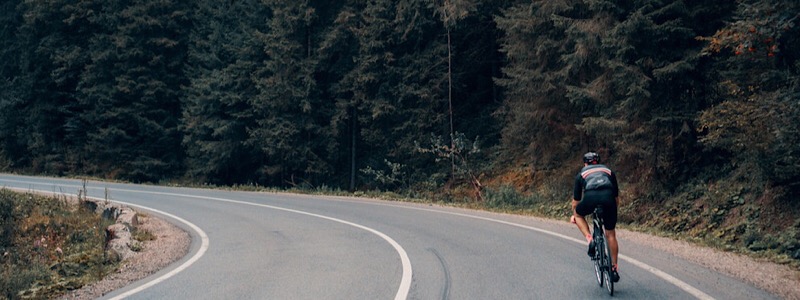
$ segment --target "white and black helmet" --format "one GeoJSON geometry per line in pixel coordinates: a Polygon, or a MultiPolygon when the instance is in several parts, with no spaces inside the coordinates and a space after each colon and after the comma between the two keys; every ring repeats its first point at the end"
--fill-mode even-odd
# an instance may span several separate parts
{"type": "Polygon", "coordinates": [[[587,153],[583,155],[583,162],[589,164],[596,164],[600,163],[600,157],[597,153],[593,152],[587,152],[587,153]]]}

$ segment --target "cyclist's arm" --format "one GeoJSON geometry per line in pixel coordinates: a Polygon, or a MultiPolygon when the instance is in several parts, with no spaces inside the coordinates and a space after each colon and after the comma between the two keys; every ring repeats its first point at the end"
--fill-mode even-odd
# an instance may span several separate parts
{"type": "Polygon", "coordinates": [[[575,223],[575,215],[577,214],[576,209],[576,207],[582,198],[583,188],[583,178],[582,178],[579,173],[576,177],[574,185],[573,193],[572,206],[572,215],[570,219],[571,223],[575,223]]]}
{"type": "Polygon", "coordinates": [[[584,184],[584,180],[582,176],[578,174],[575,179],[573,191],[573,209],[576,204],[575,201],[579,202],[582,198],[584,184]]]}
{"type": "Polygon", "coordinates": [[[579,202],[578,200],[573,199],[572,202],[572,213],[570,217],[570,223],[576,224],[576,216],[577,212],[576,211],[576,207],[579,202]]]}
{"type": "Polygon", "coordinates": [[[612,173],[611,178],[612,183],[613,187],[613,196],[615,200],[616,206],[619,207],[619,190],[617,178],[615,173],[612,173]]]}

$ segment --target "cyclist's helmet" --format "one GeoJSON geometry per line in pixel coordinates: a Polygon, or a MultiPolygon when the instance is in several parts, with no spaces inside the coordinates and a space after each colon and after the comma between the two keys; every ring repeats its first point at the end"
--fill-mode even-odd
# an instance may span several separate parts
{"type": "Polygon", "coordinates": [[[583,162],[589,164],[598,164],[600,161],[600,157],[597,153],[593,152],[587,152],[583,157],[583,162]]]}

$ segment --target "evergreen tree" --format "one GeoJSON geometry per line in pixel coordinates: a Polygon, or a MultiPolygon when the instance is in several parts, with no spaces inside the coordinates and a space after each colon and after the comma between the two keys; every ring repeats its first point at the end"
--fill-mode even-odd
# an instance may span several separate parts
{"type": "Polygon", "coordinates": [[[494,18],[499,14],[503,8],[510,6],[510,2],[500,1],[476,1],[474,10],[465,18],[457,23],[452,33],[453,47],[453,81],[455,85],[453,93],[455,102],[454,113],[455,117],[454,122],[455,130],[463,133],[469,137],[480,137],[490,145],[496,144],[500,128],[496,119],[492,116],[503,100],[493,79],[500,76],[500,69],[503,59],[498,39],[503,32],[498,28],[494,18]]]}
{"type": "MultiPolygon", "coordinates": [[[[366,168],[385,169],[393,172],[393,164],[402,167],[404,181],[401,185],[423,181],[443,183],[443,179],[454,176],[454,166],[450,160],[447,164],[435,165],[435,157],[420,154],[418,146],[431,142],[432,137],[444,137],[450,143],[455,131],[454,121],[462,117],[454,115],[453,107],[464,108],[454,92],[452,87],[458,88],[460,84],[455,81],[459,74],[453,63],[457,55],[452,44],[454,34],[448,35],[448,29],[456,31],[455,23],[445,24],[439,13],[443,10],[442,3],[411,0],[397,2],[394,10],[391,49],[394,60],[384,75],[388,84],[388,92],[386,96],[391,110],[380,118],[373,120],[375,127],[382,129],[387,138],[385,156],[369,158],[366,162],[366,168]]],[[[364,178],[370,183],[376,183],[373,178],[364,178]]],[[[398,188],[384,185],[379,188],[398,188]]]]}
{"type": "Polygon", "coordinates": [[[395,98],[401,99],[397,103],[398,126],[394,129],[396,138],[395,155],[390,159],[406,164],[409,169],[415,169],[413,182],[442,182],[443,177],[449,177],[450,184],[466,181],[479,188],[480,184],[476,177],[467,175],[477,164],[467,167],[458,162],[456,150],[463,139],[482,140],[485,136],[490,142],[497,135],[492,114],[500,102],[494,93],[493,72],[499,69],[499,54],[495,40],[499,32],[492,18],[506,4],[493,2],[481,3],[474,1],[447,1],[432,3],[424,1],[409,1],[407,5],[399,6],[406,9],[398,10],[397,25],[400,44],[396,66],[398,82],[392,84],[398,88],[392,92],[395,98]],[[419,154],[417,149],[409,147],[420,145],[434,147],[439,137],[443,137],[447,142],[449,166],[432,164],[435,157],[419,154]]]}
{"type": "Polygon", "coordinates": [[[352,29],[358,25],[357,12],[358,8],[348,2],[336,12],[329,28],[323,35],[318,50],[320,63],[319,78],[323,81],[319,91],[336,104],[330,122],[331,132],[334,138],[329,149],[336,169],[340,174],[347,174],[348,180],[337,183],[348,186],[350,190],[354,190],[356,172],[355,167],[357,132],[356,121],[353,115],[354,110],[350,102],[354,92],[342,84],[344,79],[355,67],[357,63],[354,58],[359,51],[358,40],[352,29]]]}
{"type": "Polygon", "coordinates": [[[762,175],[770,184],[790,187],[796,192],[800,187],[795,179],[800,175],[800,137],[800,126],[797,121],[800,117],[800,60],[796,50],[800,45],[800,31],[797,27],[800,4],[794,2],[762,0],[758,1],[737,1],[735,12],[730,22],[706,39],[705,55],[712,60],[712,66],[707,75],[712,85],[711,106],[702,111],[700,118],[703,132],[702,140],[705,146],[717,153],[722,153],[724,158],[734,161],[743,177],[759,179],[762,175]]]}
{"type": "Polygon", "coordinates": [[[695,40],[696,32],[690,22],[709,12],[710,3],[700,2],[688,6],[681,1],[641,1],[621,3],[610,1],[538,1],[530,5],[519,5],[507,11],[497,22],[507,31],[503,50],[508,54],[509,62],[499,83],[507,89],[506,105],[500,112],[508,122],[502,134],[507,150],[538,158],[534,163],[536,169],[558,168],[561,162],[572,160],[581,151],[594,150],[615,161],[622,173],[635,174],[642,184],[668,184],[685,169],[675,166],[693,161],[692,154],[696,149],[693,128],[694,113],[701,104],[702,86],[696,82],[701,73],[695,68],[701,44],[695,40]],[[528,35],[534,35],[533,39],[524,39],[528,35]]]}
{"type": "Polygon", "coordinates": [[[643,1],[625,5],[599,2],[599,13],[607,15],[611,22],[607,35],[602,38],[602,49],[610,55],[602,60],[603,73],[592,81],[602,83],[594,92],[601,97],[593,97],[596,102],[611,104],[600,106],[599,110],[583,118],[581,129],[592,134],[601,141],[595,147],[608,149],[608,154],[616,157],[620,169],[636,176],[642,184],[672,184],[682,171],[675,165],[692,163],[692,154],[696,152],[693,120],[701,100],[702,88],[697,82],[700,72],[696,70],[698,54],[702,45],[695,40],[697,33],[691,26],[694,12],[715,4],[696,2],[689,7],[682,1],[643,1]]]}
{"type": "Polygon", "coordinates": [[[81,168],[80,150],[84,139],[82,133],[85,128],[79,121],[83,109],[76,97],[76,89],[81,72],[87,60],[87,54],[85,50],[89,37],[96,32],[86,12],[95,4],[90,1],[82,2],[77,4],[66,1],[47,2],[35,1],[27,1],[17,7],[25,17],[24,23],[20,25],[15,48],[22,50],[16,60],[20,71],[11,90],[17,103],[14,111],[21,122],[17,129],[21,134],[19,138],[25,146],[25,156],[21,158],[22,166],[28,166],[38,172],[62,174],[81,168]]]}
{"type": "Polygon", "coordinates": [[[18,88],[22,85],[21,81],[23,77],[20,61],[22,47],[22,38],[17,32],[23,21],[22,15],[17,8],[21,1],[4,1],[0,6],[0,23],[5,24],[0,29],[0,170],[6,171],[19,166],[20,162],[25,151],[18,135],[18,130],[22,124],[19,112],[21,92],[18,88]]]}
{"type": "Polygon", "coordinates": [[[507,165],[532,165],[536,170],[557,168],[577,151],[580,143],[579,133],[574,124],[579,122],[584,103],[567,101],[568,86],[578,86],[591,84],[592,77],[599,73],[599,36],[607,26],[605,18],[599,17],[592,19],[580,13],[586,6],[577,1],[560,0],[556,1],[539,1],[517,4],[504,10],[496,19],[497,25],[503,32],[501,39],[501,52],[505,54],[506,63],[502,70],[502,76],[496,80],[498,85],[503,88],[504,100],[496,114],[503,122],[501,143],[504,154],[500,156],[507,165]],[[566,16],[580,17],[586,20],[570,22],[566,16]],[[572,64],[565,64],[562,59],[572,59],[572,64]],[[594,29],[582,32],[578,28],[594,29]],[[581,34],[588,35],[581,38],[581,34]]]}
{"type": "Polygon", "coordinates": [[[258,95],[250,100],[254,109],[257,125],[249,130],[250,143],[260,149],[264,158],[261,172],[268,177],[271,185],[298,184],[308,181],[314,182],[331,172],[326,150],[331,140],[331,134],[326,125],[330,118],[331,103],[321,99],[315,77],[318,61],[316,50],[317,37],[320,33],[317,23],[318,19],[315,8],[310,1],[290,1],[277,0],[265,2],[271,11],[267,31],[257,35],[264,48],[266,59],[254,74],[258,95]]]}
{"type": "Polygon", "coordinates": [[[253,176],[259,163],[258,152],[254,147],[246,143],[248,139],[247,128],[255,126],[252,114],[252,108],[248,100],[258,94],[251,76],[263,56],[260,45],[255,42],[254,33],[256,29],[252,28],[264,14],[263,7],[259,0],[220,3],[216,1],[199,1],[192,18],[194,22],[190,39],[187,73],[191,83],[183,89],[183,114],[182,125],[183,141],[187,154],[187,175],[193,180],[218,184],[248,183],[256,180],[253,176]]]}
{"type": "Polygon", "coordinates": [[[87,150],[94,154],[92,172],[139,181],[152,181],[173,176],[182,169],[181,160],[182,155],[178,125],[181,110],[179,98],[180,86],[186,82],[181,70],[185,63],[187,43],[185,39],[189,29],[188,5],[180,1],[106,1],[102,8],[100,21],[107,33],[95,35],[91,41],[90,50],[92,61],[88,64],[79,84],[81,99],[89,109],[84,121],[95,126],[88,133],[87,150]]]}
{"type": "MultiPolygon", "coordinates": [[[[388,95],[389,82],[385,75],[395,58],[391,51],[392,43],[392,1],[377,1],[365,3],[356,1],[344,8],[337,18],[338,28],[333,30],[336,39],[353,41],[354,48],[350,48],[350,53],[345,52],[343,59],[352,59],[353,63],[343,73],[337,84],[333,85],[331,93],[336,100],[332,123],[334,129],[345,142],[340,144],[348,145],[349,158],[350,190],[355,188],[358,170],[369,164],[383,162],[381,151],[387,149],[387,136],[377,128],[374,120],[383,117],[392,109],[388,95]],[[375,159],[370,157],[381,157],[381,159],[375,159]]],[[[338,43],[329,39],[328,43],[338,43]]]]}
{"type": "Polygon", "coordinates": [[[350,188],[354,190],[358,177],[361,185],[378,188],[393,188],[375,180],[367,170],[383,170],[390,166],[418,170],[407,176],[426,178],[426,174],[437,168],[431,168],[431,158],[422,157],[416,150],[415,141],[428,141],[430,134],[447,135],[447,56],[446,39],[441,39],[444,28],[435,16],[436,7],[423,1],[380,1],[367,3],[357,2],[349,4],[343,8],[325,41],[325,45],[346,45],[342,48],[322,47],[326,56],[347,57],[344,63],[338,63],[335,75],[336,83],[332,85],[329,93],[336,99],[336,110],[331,122],[340,142],[349,163],[350,188]]]}

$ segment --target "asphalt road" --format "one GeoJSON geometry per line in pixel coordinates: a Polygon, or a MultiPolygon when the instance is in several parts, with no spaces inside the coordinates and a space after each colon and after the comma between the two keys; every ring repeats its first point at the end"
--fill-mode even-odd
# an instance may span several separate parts
{"type": "MultiPolygon", "coordinates": [[[[104,198],[107,192],[112,201],[122,202],[163,217],[191,233],[192,243],[189,255],[164,270],[104,297],[109,300],[124,297],[128,299],[601,299],[610,297],[597,284],[582,238],[573,224],[534,218],[436,206],[351,198],[225,191],[124,184],[90,181],[87,185],[90,196],[104,198]]],[[[620,282],[616,284],[615,299],[775,299],[772,295],[753,286],[643,245],[627,243],[621,234],[620,282]]],[[[0,186],[75,195],[82,184],[77,180],[19,176],[0,174],[0,186]]]]}

